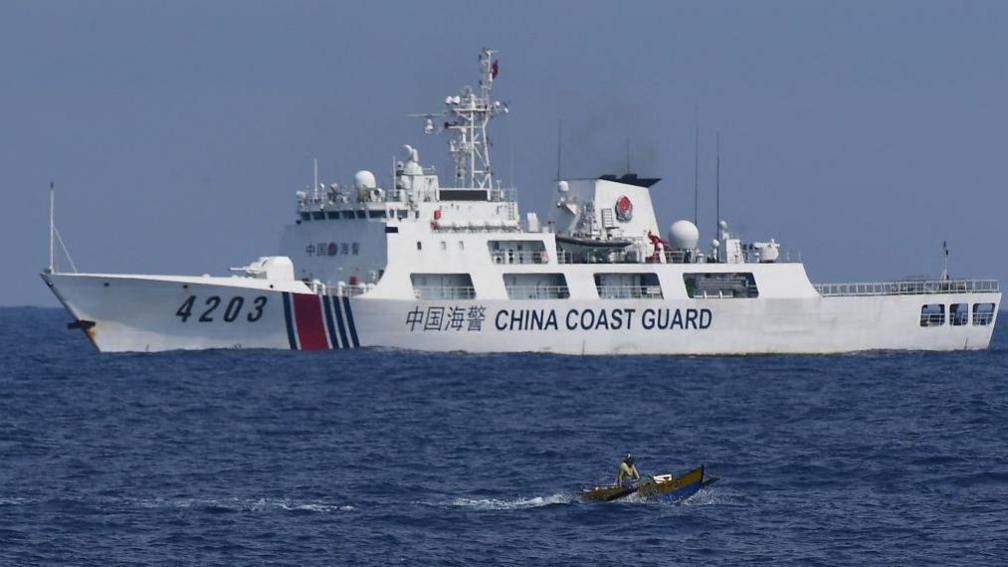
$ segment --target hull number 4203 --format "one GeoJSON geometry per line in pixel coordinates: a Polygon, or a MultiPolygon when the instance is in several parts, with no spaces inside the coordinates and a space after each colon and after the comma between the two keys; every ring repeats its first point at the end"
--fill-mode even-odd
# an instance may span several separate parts
{"type": "MultiPolygon", "coordinates": [[[[189,296],[178,309],[175,314],[183,323],[188,321],[192,317],[194,321],[205,323],[213,322],[217,316],[216,311],[224,304],[223,310],[219,315],[220,320],[230,323],[236,321],[242,314],[245,302],[245,298],[238,296],[232,298],[225,304],[220,296],[213,295],[208,297],[197,307],[197,296],[189,296]]],[[[245,314],[245,321],[254,322],[260,320],[268,300],[266,296],[259,296],[253,299],[245,314]]]]}

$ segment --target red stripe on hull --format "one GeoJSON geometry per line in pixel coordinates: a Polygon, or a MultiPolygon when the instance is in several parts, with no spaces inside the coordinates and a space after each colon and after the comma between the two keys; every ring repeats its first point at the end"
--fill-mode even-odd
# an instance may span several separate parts
{"type": "Polygon", "coordinates": [[[323,350],[329,348],[322,313],[320,296],[312,294],[296,294],[292,294],[299,342],[302,350],[323,350]]]}

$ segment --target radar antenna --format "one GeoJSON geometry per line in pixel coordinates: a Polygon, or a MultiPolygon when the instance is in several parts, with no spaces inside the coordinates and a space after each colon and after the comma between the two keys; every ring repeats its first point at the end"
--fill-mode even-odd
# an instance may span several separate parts
{"type": "Polygon", "coordinates": [[[445,131],[450,138],[449,149],[454,161],[456,187],[493,189],[493,171],[491,165],[487,127],[492,117],[498,114],[507,114],[508,104],[491,100],[492,85],[499,72],[498,60],[494,59],[495,50],[483,49],[479,56],[481,74],[478,93],[468,86],[464,87],[460,95],[448,96],[445,100],[445,111],[438,113],[417,115],[425,118],[425,133],[432,134],[438,131],[445,131]],[[443,128],[435,128],[432,117],[436,115],[444,117],[443,128]]]}

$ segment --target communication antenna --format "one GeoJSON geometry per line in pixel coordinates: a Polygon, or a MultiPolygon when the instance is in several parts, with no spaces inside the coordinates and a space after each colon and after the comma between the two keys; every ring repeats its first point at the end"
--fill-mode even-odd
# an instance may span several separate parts
{"type": "Polygon", "coordinates": [[[699,115],[698,106],[695,106],[695,141],[694,180],[694,225],[699,227],[698,218],[698,198],[699,194],[698,189],[699,163],[699,115]]]}

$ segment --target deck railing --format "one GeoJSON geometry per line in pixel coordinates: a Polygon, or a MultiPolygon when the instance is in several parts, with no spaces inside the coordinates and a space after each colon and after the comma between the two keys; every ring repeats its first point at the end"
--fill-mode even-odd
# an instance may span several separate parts
{"type": "Polygon", "coordinates": [[[645,263],[641,258],[617,251],[605,253],[601,252],[594,253],[558,251],[557,263],[562,264],[622,264],[631,263],[636,264],[645,263]]]}
{"type": "Polygon", "coordinates": [[[543,264],[548,263],[548,254],[544,251],[494,251],[490,253],[492,261],[496,264],[543,264]]]}
{"type": "Polygon", "coordinates": [[[506,287],[509,298],[513,300],[534,299],[565,299],[569,297],[570,293],[568,287],[563,285],[507,285],[506,287]]]}
{"type": "Polygon", "coordinates": [[[599,299],[637,299],[641,298],[650,299],[663,299],[662,291],[660,285],[630,285],[624,286],[602,285],[596,285],[599,299]]]}
{"type": "MultiPolygon", "coordinates": [[[[813,284],[818,293],[825,297],[848,296],[871,296],[996,293],[1000,291],[998,280],[990,279],[976,280],[921,280],[850,283],[827,283],[813,284]]],[[[555,285],[523,286],[509,286],[507,290],[510,299],[564,299],[570,296],[568,287],[555,285]]],[[[599,297],[604,299],[661,298],[662,294],[660,286],[596,286],[599,297]]],[[[472,299],[476,296],[474,286],[418,286],[414,288],[417,299],[472,299]]],[[[334,296],[355,296],[367,292],[366,286],[332,285],[326,287],[324,292],[334,296]]]]}
{"type": "MultiPolygon", "coordinates": [[[[608,252],[599,251],[594,253],[582,252],[571,252],[562,250],[558,252],[557,263],[564,264],[642,264],[657,263],[659,259],[654,256],[641,256],[634,251],[617,250],[608,252]]],[[[682,264],[713,263],[712,257],[680,250],[664,250],[663,255],[666,264],[682,264]]],[[[800,256],[797,260],[783,253],[774,263],[801,263],[800,256]]],[[[744,264],[759,263],[750,255],[745,258],[744,264]]]]}
{"type": "Polygon", "coordinates": [[[438,299],[471,299],[475,298],[475,288],[471,286],[415,286],[414,291],[416,298],[429,300],[438,299]]]}
{"type": "Polygon", "coordinates": [[[358,284],[350,285],[344,282],[328,282],[324,283],[318,281],[312,282],[305,280],[304,282],[309,285],[310,290],[321,295],[329,295],[335,297],[352,297],[364,294],[372,288],[374,284],[358,284]]]}
{"type": "Polygon", "coordinates": [[[948,294],[971,293],[995,293],[999,291],[999,285],[997,280],[984,279],[985,280],[921,280],[856,283],[836,283],[814,284],[815,289],[823,296],[868,296],[901,295],[948,294]]]}

